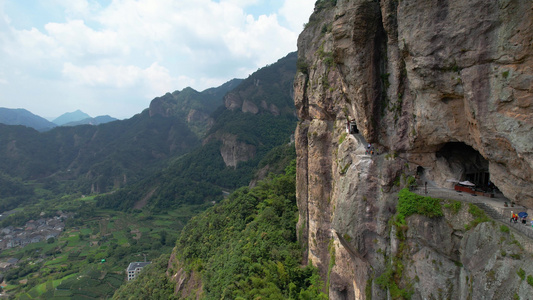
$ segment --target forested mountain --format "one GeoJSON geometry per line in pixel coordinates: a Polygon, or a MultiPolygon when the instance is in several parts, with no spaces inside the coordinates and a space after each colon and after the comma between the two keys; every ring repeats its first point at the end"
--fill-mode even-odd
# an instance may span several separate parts
{"type": "Polygon", "coordinates": [[[33,128],[39,131],[45,131],[53,128],[57,125],[24,109],[18,109],[0,108],[0,123],[7,125],[21,125],[33,128]]]}
{"type": "Polygon", "coordinates": [[[9,126],[0,124],[0,171],[7,176],[46,183],[46,188],[59,192],[104,193],[150,177],[152,173],[167,165],[169,160],[175,160],[168,168],[170,173],[185,177],[184,185],[191,184],[191,180],[205,182],[220,187],[231,189],[248,183],[252,177],[252,171],[267,152],[275,146],[287,141],[296,124],[296,119],[290,107],[292,82],[296,69],[296,54],[292,53],[276,63],[261,69],[245,80],[233,80],[219,87],[199,92],[189,88],[164,95],[153,100],[149,108],[129,119],[93,126],[58,127],[43,133],[21,126],[9,126]],[[247,102],[257,103],[260,110],[249,112],[247,102]],[[235,109],[235,94],[239,99],[242,109],[235,109]],[[187,153],[186,158],[175,159],[187,153]]]}
{"type": "Polygon", "coordinates": [[[0,173],[0,199],[3,201],[0,201],[0,212],[4,212],[14,208],[20,205],[24,205],[35,201],[35,192],[31,187],[27,186],[20,180],[12,178],[4,174],[0,173]]]}
{"type": "Polygon", "coordinates": [[[190,130],[187,114],[194,109],[206,113],[211,112],[221,105],[223,95],[241,80],[233,80],[217,88],[212,88],[200,93],[186,87],[183,92],[176,91],[172,95],[180,95],[175,99],[166,99],[167,95],[153,100],[151,107],[129,119],[93,126],[57,127],[49,131],[40,133],[30,128],[0,125],[0,169],[6,176],[19,177],[24,180],[37,180],[47,183],[47,186],[65,191],[78,191],[85,194],[105,192],[138,180],[160,167],[160,163],[172,157],[182,155],[200,144],[200,139],[190,130]],[[173,108],[164,114],[157,113],[163,104],[173,108]]]}
{"type": "Polygon", "coordinates": [[[199,140],[195,136],[182,121],[175,117],[164,118],[160,116],[150,117],[146,111],[129,119],[95,126],[86,125],[71,127],[58,127],[43,133],[24,127],[0,126],[0,139],[2,147],[0,149],[0,168],[8,175],[25,179],[35,179],[55,184],[69,180],[67,190],[77,190],[86,194],[104,192],[136,180],[148,169],[163,159],[176,155],[181,155],[199,144],[199,140]]]}
{"type": "MultiPolygon", "coordinates": [[[[186,203],[199,203],[219,199],[222,189],[230,190],[250,183],[255,173],[262,168],[269,170],[273,169],[266,156],[269,151],[290,141],[290,136],[296,127],[296,119],[287,99],[291,99],[291,82],[296,70],[296,56],[293,52],[278,62],[256,72],[225,96],[225,105],[218,108],[211,116],[213,123],[202,145],[181,157],[177,158],[164,169],[128,188],[117,191],[112,194],[98,197],[99,207],[117,209],[126,211],[134,209],[135,204],[144,199],[144,204],[156,211],[162,211],[186,203]],[[228,104],[228,98],[242,90],[243,85],[255,101],[269,105],[275,102],[280,108],[280,113],[273,114],[270,110],[259,111],[255,114],[238,109],[228,104]],[[260,91],[254,92],[246,85],[254,79],[263,82],[259,85],[260,91]],[[268,80],[267,74],[272,78],[285,79],[282,81],[268,80]],[[280,99],[271,95],[279,95],[280,99]]],[[[280,147],[277,151],[278,156],[289,156],[293,155],[280,147]]],[[[168,101],[169,96],[157,101],[168,101]]],[[[152,103],[150,111],[156,105],[152,103]]]]}
{"type": "MultiPolygon", "coordinates": [[[[279,174],[296,155],[294,145],[291,140],[297,121],[292,103],[292,83],[296,70],[296,54],[292,53],[277,62],[259,70],[244,80],[233,80],[219,87],[199,92],[189,88],[155,98],[147,109],[131,118],[98,125],[61,126],[42,133],[27,127],[0,124],[0,187],[0,225],[32,228],[35,221],[46,222],[43,218],[66,218],[64,232],[53,238],[39,239],[36,232],[29,238],[16,238],[20,242],[40,241],[25,248],[1,248],[0,263],[17,256],[22,262],[4,275],[9,283],[8,294],[28,298],[108,298],[123,282],[121,273],[131,261],[138,261],[143,254],[151,260],[169,252],[181,230],[193,216],[221,202],[224,196],[243,186],[253,187],[273,172],[279,174]]],[[[255,223],[284,240],[264,246],[279,250],[289,246],[292,250],[267,259],[286,259],[282,266],[291,273],[288,279],[277,283],[278,292],[284,295],[313,295],[319,293],[316,271],[311,268],[299,270],[299,252],[294,236],[295,208],[293,194],[277,195],[288,198],[280,203],[269,203],[272,199],[266,194],[277,191],[264,186],[252,189],[262,195],[256,208],[246,211],[245,221],[249,223],[256,214],[261,217],[255,223]],[[271,224],[271,204],[284,213],[271,224]]],[[[273,264],[267,263],[258,272],[249,274],[257,277],[272,271],[273,264]]],[[[245,206],[249,198],[238,196],[231,196],[245,206]]],[[[248,237],[255,239],[254,232],[247,232],[248,237]]]]}
{"type": "Polygon", "coordinates": [[[186,120],[187,124],[192,131],[196,133],[199,138],[203,138],[206,132],[213,124],[213,120],[210,114],[223,104],[222,100],[225,94],[240,84],[243,79],[234,79],[216,88],[212,88],[199,92],[191,88],[186,88],[181,91],[176,91],[154,99],[150,104],[149,110],[151,116],[156,115],[160,115],[166,117],[171,116],[175,116],[182,120],[186,120]]]}

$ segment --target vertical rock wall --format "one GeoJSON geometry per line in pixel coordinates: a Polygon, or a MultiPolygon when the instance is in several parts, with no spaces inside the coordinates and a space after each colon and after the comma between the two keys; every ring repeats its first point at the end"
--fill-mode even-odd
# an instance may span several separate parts
{"type": "MultiPolygon", "coordinates": [[[[297,195],[300,214],[298,232],[301,242],[307,246],[306,259],[319,266],[331,299],[385,299],[388,291],[377,286],[374,279],[385,272],[390,257],[398,251],[389,220],[395,212],[399,180],[422,170],[422,175],[437,186],[446,187],[449,177],[465,173],[459,159],[447,160],[439,152],[447,145],[459,144],[471,147],[488,166],[491,181],[510,199],[533,208],[533,106],[533,2],[517,0],[488,1],[484,0],[383,0],[379,1],[361,0],[319,0],[298,42],[298,73],[294,82],[295,100],[300,120],[296,134],[297,160],[297,195]],[[355,120],[360,134],[347,135],[345,127],[347,120],[355,120]],[[366,155],[368,142],[379,155],[366,155]]],[[[439,244],[429,247],[414,247],[411,257],[436,255],[448,262],[450,286],[458,288],[450,291],[431,282],[415,283],[415,299],[429,296],[428,289],[440,289],[452,296],[467,296],[487,282],[478,282],[467,275],[480,266],[454,265],[453,260],[461,261],[473,255],[463,241],[465,233],[452,229],[459,238],[456,248],[438,252],[439,244]]],[[[440,220],[431,226],[449,226],[450,221],[440,220]]],[[[408,268],[412,278],[423,266],[408,268]]],[[[493,296],[504,291],[496,285],[491,292],[493,296]]],[[[415,244],[424,243],[424,237],[416,239],[415,244]]]]}

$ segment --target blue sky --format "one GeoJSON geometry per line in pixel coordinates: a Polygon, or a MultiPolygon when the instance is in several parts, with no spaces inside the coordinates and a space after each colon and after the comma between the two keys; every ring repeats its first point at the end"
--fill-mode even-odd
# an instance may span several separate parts
{"type": "Polygon", "coordinates": [[[276,61],[296,49],[296,40],[312,12],[315,0],[277,0],[269,1],[247,0],[63,0],[0,0],[0,103],[0,107],[23,108],[43,117],[51,118],[79,109],[94,117],[107,114],[117,118],[128,118],[148,107],[152,98],[189,86],[199,91],[220,85],[233,78],[245,78],[259,68],[276,61]]]}

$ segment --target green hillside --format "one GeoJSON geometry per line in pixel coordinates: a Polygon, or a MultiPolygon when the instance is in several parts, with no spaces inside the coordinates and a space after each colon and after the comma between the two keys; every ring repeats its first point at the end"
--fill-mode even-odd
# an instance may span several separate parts
{"type": "Polygon", "coordinates": [[[64,192],[101,193],[136,182],[150,173],[161,168],[165,160],[182,155],[200,145],[200,139],[193,131],[203,126],[204,133],[207,128],[200,122],[187,123],[187,114],[192,108],[209,114],[222,104],[222,96],[242,80],[235,79],[217,88],[212,88],[202,92],[197,92],[189,88],[152,100],[154,110],[162,108],[157,105],[165,106],[168,113],[163,115],[149,109],[126,120],[116,121],[96,126],[84,125],[68,127],[61,127],[42,133],[27,127],[0,125],[0,171],[11,177],[17,177],[23,180],[37,180],[64,192]]]}
{"type": "Polygon", "coordinates": [[[247,78],[238,86],[228,93],[234,97],[251,102],[258,106],[259,111],[269,111],[274,104],[281,114],[294,114],[294,102],[292,96],[293,81],[296,73],[297,52],[292,52],[285,57],[280,59],[275,63],[264,67],[255,72],[247,78]]]}
{"type": "Polygon", "coordinates": [[[199,138],[203,138],[212,124],[212,119],[209,115],[224,103],[222,100],[226,93],[238,86],[243,81],[240,79],[234,79],[216,88],[212,88],[199,92],[189,87],[182,90],[166,94],[153,100],[150,105],[150,114],[153,115],[157,114],[163,116],[174,116],[184,121],[187,125],[199,138]]]}
{"type": "MultiPolygon", "coordinates": [[[[123,211],[133,210],[136,203],[142,199],[146,199],[147,208],[158,211],[179,206],[184,203],[200,204],[205,202],[218,201],[222,194],[222,190],[230,190],[249,184],[265,156],[274,148],[288,143],[291,135],[294,131],[297,121],[292,112],[279,115],[275,115],[268,111],[255,114],[234,110],[230,110],[222,106],[211,114],[214,123],[202,145],[169,163],[165,168],[135,184],[108,195],[102,195],[97,198],[99,207],[117,209],[123,211]],[[247,161],[242,161],[236,167],[226,165],[221,154],[221,148],[224,141],[223,137],[228,134],[236,136],[237,140],[255,148],[255,156],[247,161]]],[[[262,90],[270,90],[275,94],[290,95],[290,87],[296,66],[295,55],[291,54],[268,67],[268,73],[265,69],[259,70],[260,74],[278,74],[277,78],[286,78],[284,82],[270,82],[265,79],[262,90]]],[[[257,97],[262,96],[262,102],[271,103],[267,93],[257,93],[257,97]]],[[[248,83],[246,78],[232,93],[241,89],[241,85],[248,83]]],[[[285,103],[284,109],[288,111],[289,105],[285,103]]],[[[254,73],[255,78],[263,78],[254,73]]]]}
{"type": "Polygon", "coordinates": [[[221,203],[196,216],[189,222],[181,233],[169,263],[169,257],[165,256],[146,269],[136,281],[123,286],[114,294],[114,299],[163,299],[186,298],[198,295],[203,299],[273,299],[328,299],[321,291],[322,284],[318,277],[317,270],[311,266],[301,268],[302,252],[296,238],[297,210],[295,196],[295,160],[285,171],[285,173],[262,181],[256,187],[251,189],[244,187],[237,190],[221,203]],[[178,273],[187,281],[182,285],[196,288],[178,290],[175,296],[175,282],[168,277],[178,273]]]}
{"type": "Polygon", "coordinates": [[[24,127],[0,125],[0,170],[11,177],[19,177],[24,180],[34,180],[61,183],[60,188],[65,191],[78,191],[85,194],[106,192],[112,189],[137,180],[149,169],[156,166],[161,160],[188,152],[200,143],[198,139],[179,118],[173,117],[150,116],[146,111],[127,120],[117,121],[96,126],[85,125],[72,127],[59,127],[43,133],[24,127]]]}
{"type": "MultiPolygon", "coordinates": [[[[237,193],[229,197],[243,205],[250,200],[241,195],[246,188],[239,187],[258,185],[259,181],[270,173],[280,173],[295,156],[294,144],[289,143],[297,122],[291,100],[292,80],[296,71],[296,55],[292,53],[273,64],[261,69],[246,80],[233,80],[220,87],[199,92],[189,88],[154,99],[149,108],[129,119],[94,126],[88,125],[61,127],[42,133],[28,127],[0,125],[0,214],[0,227],[16,229],[19,241],[30,244],[1,249],[0,263],[16,257],[20,262],[3,274],[7,281],[6,294],[22,299],[108,299],[123,282],[124,272],[129,262],[141,260],[144,255],[154,262],[153,268],[164,266],[181,231],[195,215],[227,201],[223,198],[237,188],[237,193]],[[61,234],[29,242],[39,231],[33,225],[64,216],[61,234]],[[228,164],[223,155],[224,147],[231,148],[231,143],[253,150],[250,155],[241,156],[236,164],[228,164]],[[237,94],[245,101],[256,104],[260,109],[254,112],[226,107],[224,100],[237,94]]],[[[298,267],[300,249],[296,243],[294,229],[295,204],[290,194],[277,196],[287,199],[274,204],[281,214],[279,219],[271,219],[272,235],[281,234],[276,243],[267,246],[279,252],[269,264],[261,267],[262,273],[250,273],[250,278],[273,272],[279,261],[291,276],[275,284],[281,295],[310,295],[317,292],[319,286],[314,269],[298,267]]],[[[263,183],[253,190],[263,194],[242,222],[251,222],[255,216],[269,213],[259,203],[271,203],[268,194],[282,192],[263,183]]],[[[289,177],[268,181],[288,187],[289,177]]],[[[165,284],[161,274],[152,276],[165,284]]],[[[156,284],[148,289],[166,290],[156,284]]]]}

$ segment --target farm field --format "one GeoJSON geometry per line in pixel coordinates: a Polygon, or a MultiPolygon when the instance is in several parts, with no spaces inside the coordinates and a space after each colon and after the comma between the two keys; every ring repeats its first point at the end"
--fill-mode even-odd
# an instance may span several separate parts
{"type": "Polygon", "coordinates": [[[192,216],[205,209],[209,205],[186,205],[162,214],[154,214],[138,210],[130,213],[99,209],[94,206],[94,200],[91,196],[58,203],[49,209],[71,212],[75,215],[65,221],[65,230],[55,239],[30,244],[26,246],[3,250],[0,254],[0,263],[15,258],[19,260],[16,264],[3,272],[4,278],[2,285],[4,291],[9,295],[16,295],[20,299],[62,299],[73,298],[96,299],[109,298],[125,282],[126,274],[125,270],[130,262],[141,261],[152,261],[164,254],[170,253],[181,229],[192,216]]]}

